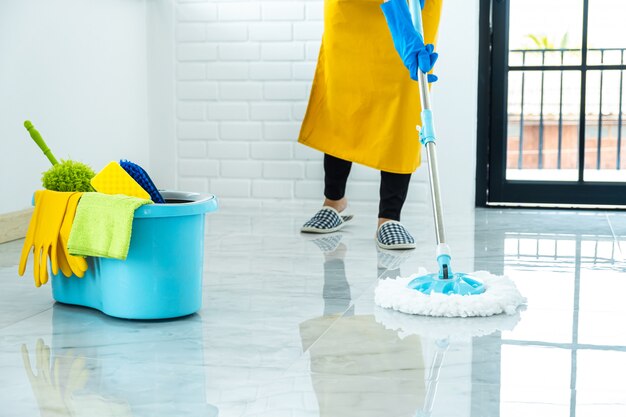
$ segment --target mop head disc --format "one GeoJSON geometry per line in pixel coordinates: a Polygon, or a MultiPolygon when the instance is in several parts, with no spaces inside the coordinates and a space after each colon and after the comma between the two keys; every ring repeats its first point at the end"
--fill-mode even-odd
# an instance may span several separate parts
{"type": "Polygon", "coordinates": [[[408,283],[417,277],[426,274],[426,270],[420,270],[420,272],[409,277],[398,277],[394,279],[380,280],[375,291],[375,303],[379,306],[396,310],[405,313],[419,315],[441,317],[485,317],[503,313],[511,315],[516,313],[518,307],[527,301],[517,289],[513,281],[506,277],[493,275],[485,271],[480,271],[469,274],[483,282],[485,289],[484,293],[476,295],[460,295],[456,294],[450,295],[435,293],[428,295],[416,290],[407,287],[408,283]]]}

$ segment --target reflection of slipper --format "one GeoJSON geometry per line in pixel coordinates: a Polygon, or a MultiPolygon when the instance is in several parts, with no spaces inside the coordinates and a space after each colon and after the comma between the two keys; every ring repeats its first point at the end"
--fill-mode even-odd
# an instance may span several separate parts
{"type": "Polygon", "coordinates": [[[343,234],[336,233],[338,234],[325,235],[323,236],[317,236],[312,239],[306,239],[313,243],[324,253],[330,253],[335,251],[339,246],[343,237],[343,234]]]}
{"type": "Polygon", "coordinates": [[[336,209],[326,206],[320,210],[308,221],[301,227],[301,232],[310,233],[330,233],[340,229],[349,221],[354,217],[351,215],[341,215],[336,209]]]}
{"type": "Polygon", "coordinates": [[[400,222],[391,220],[384,223],[379,227],[376,236],[377,245],[383,249],[397,250],[398,249],[413,249],[416,247],[415,240],[400,222]]]}
{"type": "Polygon", "coordinates": [[[408,259],[413,256],[413,252],[405,251],[397,251],[383,250],[377,247],[377,253],[378,267],[383,268],[389,270],[393,270],[397,269],[408,259]]]}

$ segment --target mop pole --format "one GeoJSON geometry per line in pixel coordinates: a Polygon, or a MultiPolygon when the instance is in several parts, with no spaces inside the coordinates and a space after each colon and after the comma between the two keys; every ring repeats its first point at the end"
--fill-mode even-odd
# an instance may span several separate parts
{"type": "MultiPolygon", "coordinates": [[[[446,242],[444,226],[440,184],[436,148],[436,140],[433,116],[431,105],[430,93],[428,85],[428,76],[418,68],[419,88],[422,109],[421,114],[422,126],[417,127],[420,134],[420,141],[425,146],[429,170],[429,178],[437,244],[437,259],[439,266],[439,276],[447,280],[452,274],[450,266],[450,249],[446,242]]],[[[413,24],[417,32],[424,38],[421,8],[419,0],[411,0],[409,6],[413,24]]]]}

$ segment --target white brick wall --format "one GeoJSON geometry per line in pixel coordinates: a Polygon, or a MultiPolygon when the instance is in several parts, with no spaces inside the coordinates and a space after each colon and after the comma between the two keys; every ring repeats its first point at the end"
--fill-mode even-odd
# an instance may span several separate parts
{"type": "MultiPolygon", "coordinates": [[[[323,30],[323,0],[178,0],[176,15],[177,139],[178,187],[211,192],[223,199],[255,200],[284,199],[321,199],[323,187],[322,153],[297,144],[298,131],[305,112],[323,30]]],[[[354,200],[377,201],[379,172],[363,167],[355,167],[349,183],[349,194],[354,200]]]]}

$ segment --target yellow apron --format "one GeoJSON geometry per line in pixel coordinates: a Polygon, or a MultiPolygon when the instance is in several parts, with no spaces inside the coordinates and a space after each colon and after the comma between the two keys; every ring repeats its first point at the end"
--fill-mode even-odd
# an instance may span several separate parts
{"type": "MultiPolygon", "coordinates": [[[[413,173],[420,163],[420,145],[415,127],[420,123],[420,101],[417,83],[410,79],[409,73],[393,46],[393,41],[380,6],[382,0],[325,0],[324,20],[325,28],[309,102],[298,140],[301,143],[336,157],[392,173],[413,173]]],[[[442,0],[427,0],[423,15],[426,43],[435,43],[441,11],[442,0]]]]}

